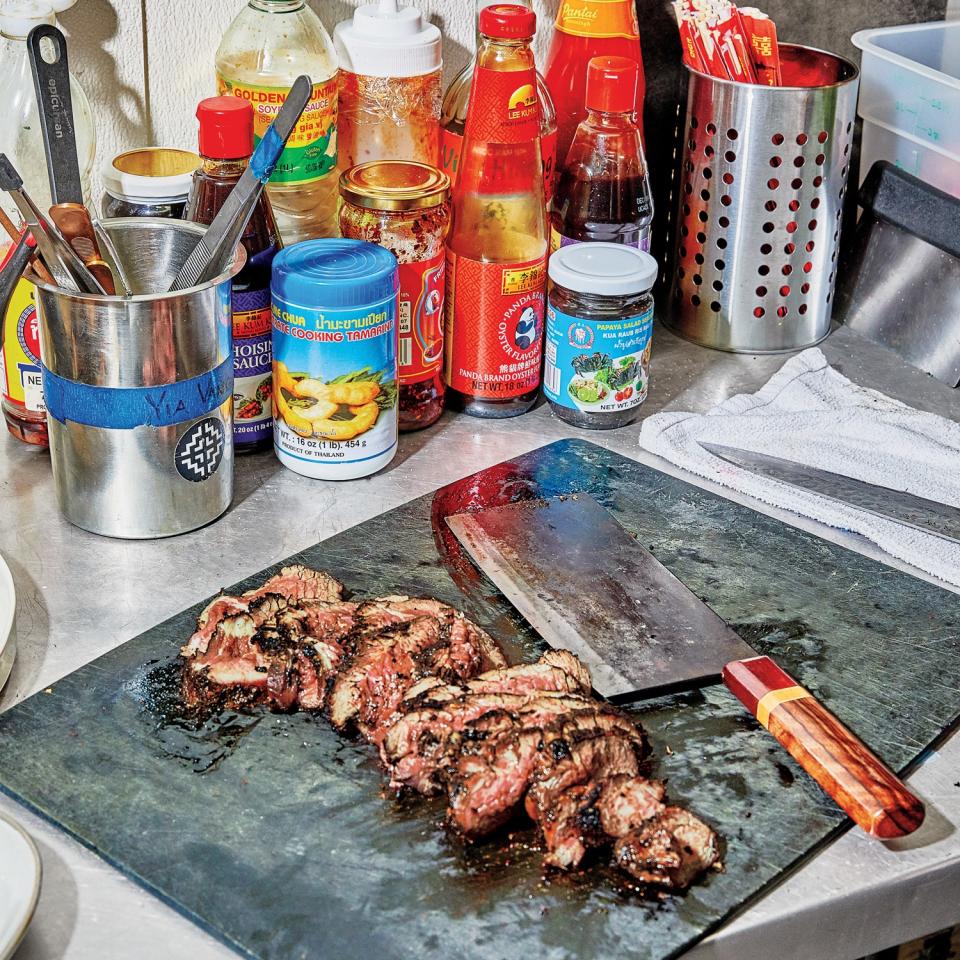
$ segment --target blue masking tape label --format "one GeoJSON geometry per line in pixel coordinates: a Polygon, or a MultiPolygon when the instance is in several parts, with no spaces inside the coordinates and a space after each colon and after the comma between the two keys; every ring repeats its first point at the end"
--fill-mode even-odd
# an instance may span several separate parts
{"type": "Polygon", "coordinates": [[[49,415],[61,423],[69,421],[90,426],[112,429],[133,429],[140,426],[163,427],[195,419],[211,412],[231,397],[233,390],[233,360],[231,356],[213,370],[194,378],[170,384],[136,388],[124,388],[93,386],[64,379],[43,368],[43,389],[49,415]]]}
{"type": "Polygon", "coordinates": [[[284,148],[284,143],[275,129],[272,125],[266,131],[262,139],[256,148],[249,162],[250,167],[255,176],[262,182],[266,182],[270,177],[284,148]]]}

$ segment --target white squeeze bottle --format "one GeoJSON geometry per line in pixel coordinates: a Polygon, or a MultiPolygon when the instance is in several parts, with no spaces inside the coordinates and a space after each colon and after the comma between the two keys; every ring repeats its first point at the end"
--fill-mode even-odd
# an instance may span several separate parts
{"type": "MultiPolygon", "coordinates": [[[[0,111],[0,151],[8,156],[23,179],[26,191],[45,214],[52,202],[35,90],[28,55],[26,39],[31,29],[42,24],[56,25],[56,13],[72,7],[77,0],[3,0],[0,4],[0,95],[3,105],[0,111]]],[[[94,122],[88,100],[76,79],[72,74],[70,87],[81,180],[85,201],[90,203],[90,179],[95,160],[96,142],[94,122]]],[[[22,218],[4,193],[2,207],[16,224],[22,218]]],[[[0,244],[7,236],[0,232],[0,244]]]]}
{"type": "Polygon", "coordinates": [[[225,33],[216,54],[217,92],[250,100],[255,110],[254,142],[258,142],[277,113],[295,79],[303,73],[310,76],[314,84],[314,94],[290,138],[267,188],[271,203],[285,246],[309,238],[337,236],[338,179],[336,172],[337,150],[337,57],[331,38],[317,15],[301,0],[249,0],[225,33]]]}

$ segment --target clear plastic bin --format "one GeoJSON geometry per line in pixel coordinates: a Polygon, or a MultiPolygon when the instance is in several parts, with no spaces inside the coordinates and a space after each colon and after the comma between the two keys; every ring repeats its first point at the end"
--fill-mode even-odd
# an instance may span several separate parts
{"type": "Polygon", "coordinates": [[[851,40],[862,52],[860,95],[857,112],[864,121],[861,173],[864,177],[875,160],[888,160],[945,191],[960,196],[960,22],[937,22],[860,31],[851,40]]]}
{"type": "Polygon", "coordinates": [[[874,161],[885,160],[939,189],[960,199],[960,157],[886,125],[863,119],[860,178],[862,184],[874,161]]]}

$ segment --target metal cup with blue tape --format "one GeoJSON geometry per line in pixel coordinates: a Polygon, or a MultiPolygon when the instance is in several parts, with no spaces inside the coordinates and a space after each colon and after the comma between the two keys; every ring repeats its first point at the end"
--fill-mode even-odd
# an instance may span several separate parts
{"type": "Polygon", "coordinates": [[[239,246],[231,266],[214,279],[182,291],[167,292],[172,280],[205,231],[202,226],[182,221],[125,217],[103,223],[124,264],[134,294],[121,298],[72,293],[31,278],[36,284],[41,326],[44,394],[48,412],[51,458],[58,503],[65,517],[79,527],[106,536],[135,539],[165,537],[189,531],[217,519],[230,505],[233,487],[231,278],[243,267],[245,255],[239,246]]]}

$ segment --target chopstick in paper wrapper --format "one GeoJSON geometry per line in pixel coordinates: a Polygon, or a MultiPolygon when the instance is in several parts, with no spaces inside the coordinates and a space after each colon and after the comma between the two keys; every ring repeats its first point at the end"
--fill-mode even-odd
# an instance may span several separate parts
{"type": "Polygon", "coordinates": [[[748,42],[758,82],[770,86],[779,86],[782,82],[776,25],[766,14],[755,8],[748,7],[738,10],[744,29],[744,35],[748,42]]]}

